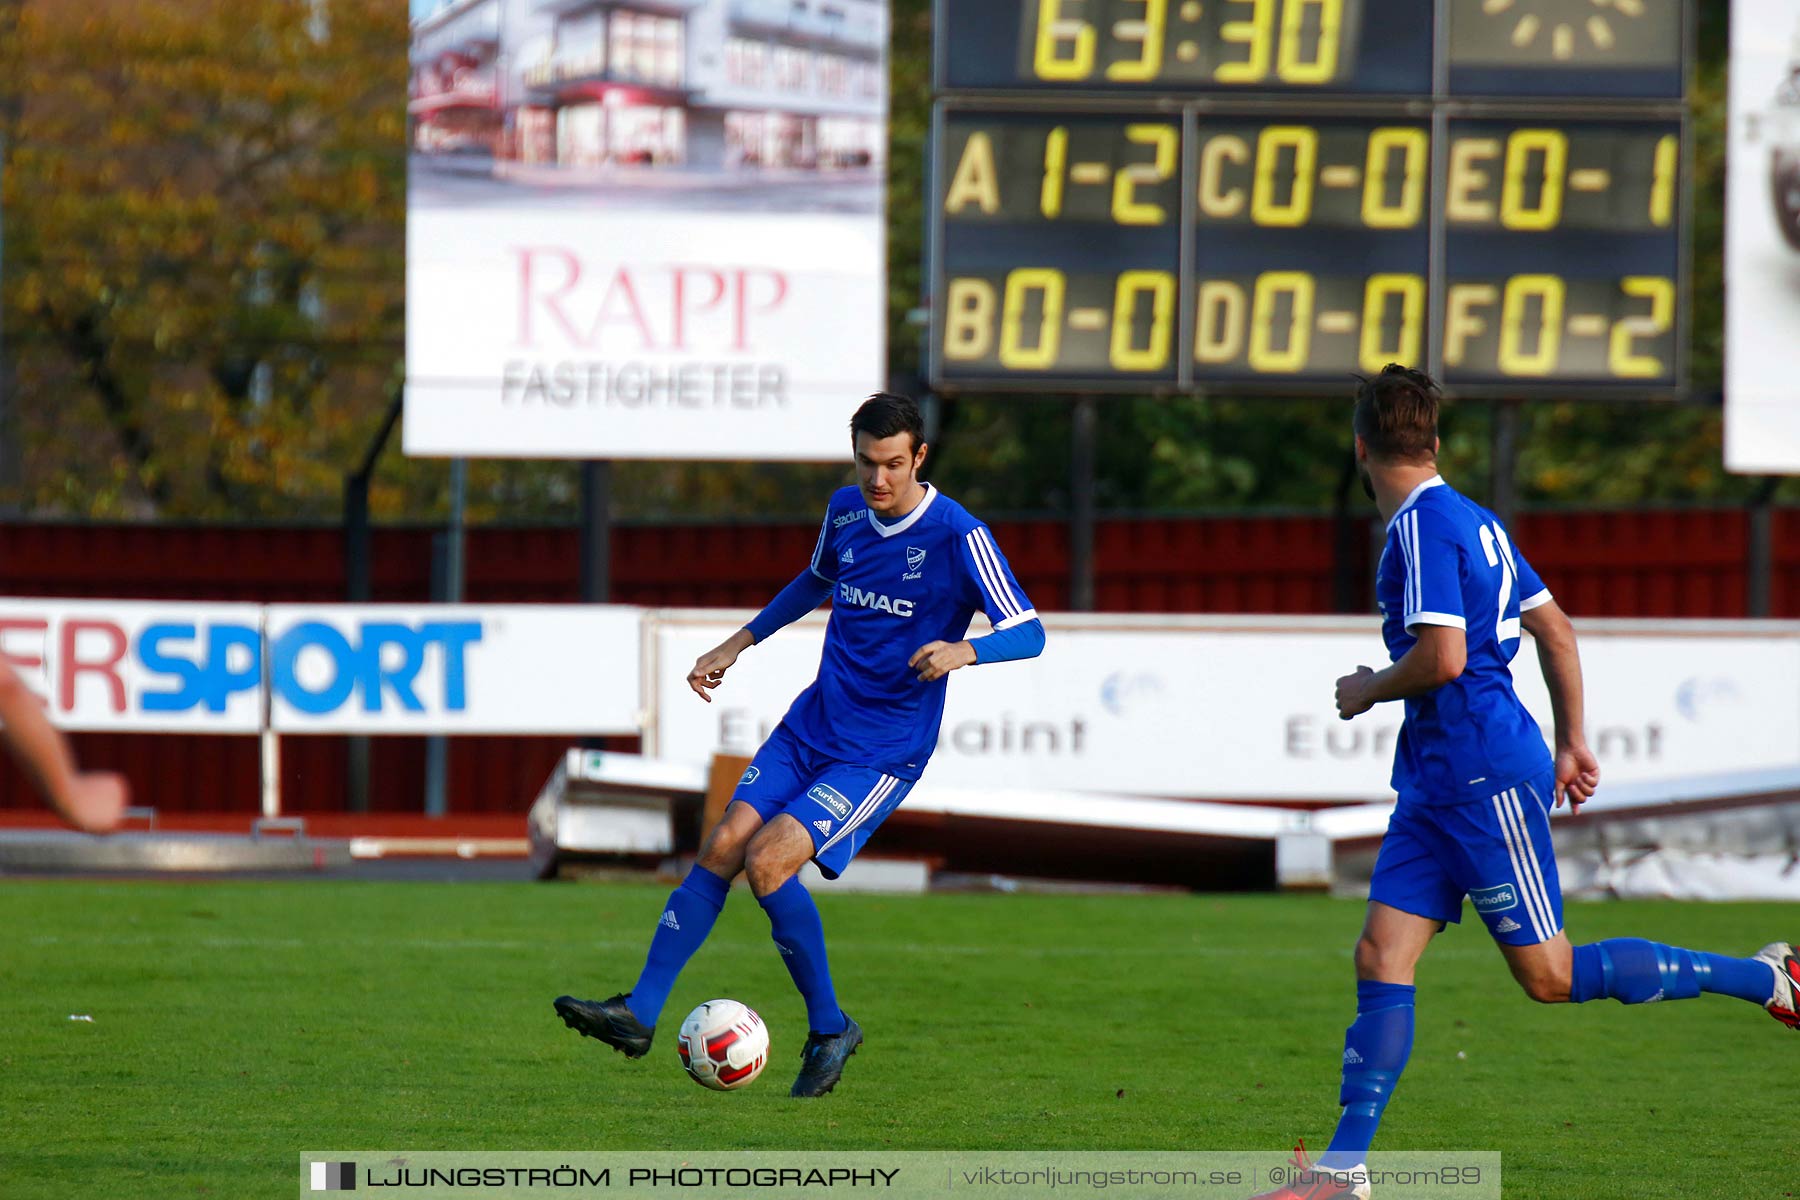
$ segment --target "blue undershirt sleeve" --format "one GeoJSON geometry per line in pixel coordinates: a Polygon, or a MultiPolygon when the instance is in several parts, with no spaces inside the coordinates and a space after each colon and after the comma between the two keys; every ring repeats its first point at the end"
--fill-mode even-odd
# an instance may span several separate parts
{"type": "Polygon", "coordinates": [[[832,582],[819,576],[810,566],[791,582],[745,627],[751,632],[756,643],[760,643],[774,633],[813,611],[831,595],[832,582]]]}
{"type": "Polygon", "coordinates": [[[1034,618],[1027,621],[987,635],[968,639],[975,650],[977,664],[1022,660],[1038,656],[1044,648],[1046,637],[1041,620],[1034,618]]]}

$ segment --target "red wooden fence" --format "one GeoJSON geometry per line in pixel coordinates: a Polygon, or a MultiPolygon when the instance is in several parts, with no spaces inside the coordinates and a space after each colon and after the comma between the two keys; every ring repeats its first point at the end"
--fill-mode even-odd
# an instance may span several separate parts
{"type": "MultiPolygon", "coordinates": [[[[0,594],[19,596],[325,602],[343,598],[342,538],[334,528],[19,523],[0,526],[0,594]]],[[[1102,519],[1097,533],[1096,594],[1100,609],[1126,612],[1319,613],[1333,611],[1336,528],[1331,518],[1312,516],[1102,519]]],[[[1518,543],[1569,611],[1579,616],[1740,617],[1747,613],[1748,518],[1742,510],[1649,510],[1624,512],[1528,513],[1515,520],[1518,543]]],[[[805,565],[815,543],[815,524],[627,526],[614,531],[614,599],[654,606],[758,606],[805,565]]],[[[166,811],[255,811],[258,801],[256,743],[245,737],[90,734],[75,738],[83,761],[125,771],[142,802],[166,811]]],[[[576,531],[566,528],[477,528],[468,534],[466,595],[471,602],[574,602],[579,591],[576,531]]],[[[450,757],[450,809],[462,813],[522,811],[568,741],[562,738],[469,738],[453,740],[450,757]]],[[[1055,520],[997,521],[996,535],[1036,606],[1045,612],[1067,607],[1067,526],[1055,520]]],[[[292,737],[283,740],[282,785],[291,807],[309,812],[342,810],[347,742],[336,737],[292,737]]],[[[372,583],[376,601],[428,600],[432,530],[400,527],[374,533],[372,583]]],[[[371,804],[378,811],[418,811],[423,793],[423,739],[373,738],[371,804]]],[[[1800,509],[1775,512],[1772,616],[1800,617],[1800,509]]],[[[24,782],[10,766],[0,769],[0,809],[30,806],[24,782]]],[[[1366,585],[1367,563],[1359,562],[1358,585],[1366,585]]]]}

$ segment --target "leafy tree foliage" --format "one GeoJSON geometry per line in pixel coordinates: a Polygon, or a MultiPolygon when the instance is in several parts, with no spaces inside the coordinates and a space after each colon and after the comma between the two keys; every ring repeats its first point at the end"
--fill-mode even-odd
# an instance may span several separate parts
{"type": "MultiPolygon", "coordinates": [[[[4,333],[18,398],[0,454],[0,500],[50,513],[185,518],[332,517],[344,474],[360,461],[403,370],[406,6],[357,0],[193,0],[164,4],[0,0],[0,147],[4,147],[4,333]]],[[[1538,503],[1608,504],[1741,498],[1756,485],[1721,471],[1719,392],[1722,335],[1726,5],[1704,4],[1695,95],[1694,386],[1702,400],[1687,406],[1539,404],[1523,412],[1520,496],[1538,503]]],[[[1345,406],[1320,400],[1140,399],[1106,401],[1097,449],[1101,505],[1139,511],[1225,507],[1326,507],[1344,484],[1345,406]]],[[[1057,510],[1066,504],[1070,419],[1063,399],[964,396],[941,406],[935,479],[987,510],[1057,510]]],[[[930,113],[930,0],[894,0],[889,269],[890,363],[899,380],[919,369],[924,183],[930,113]]],[[[623,463],[615,471],[616,506],[625,516],[811,514],[844,466],[623,463]]],[[[572,464],[483,462],[471,467],[472,518],[551,519],[570,516],[578,482],[572,464]]],[[[379,518],[426,517],[442,511],[444,464],[407,460],[391,449],[377,470],[373,506],[379,518]]],[[[1462,482],[1487,483],[1490,409],[1467,404],[1445,415],[1445,464],[1462,482]]]]}

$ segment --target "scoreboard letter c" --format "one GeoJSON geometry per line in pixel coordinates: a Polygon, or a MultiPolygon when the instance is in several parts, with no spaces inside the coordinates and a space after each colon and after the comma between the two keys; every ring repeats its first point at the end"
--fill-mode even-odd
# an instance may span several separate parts
{"type": "Polygon", "coordinates": [[[1199,206],[1202,213],[1211,218],[1224,220],[1236,217],[1245,207],[1245,189],[1240,186],[1224,187],[1222,178],[1225,162],[1241,166],[1250,162],[1250,148],[1241,137],[1226,135],[1211,138],[1200,153],[1199,206]]]}

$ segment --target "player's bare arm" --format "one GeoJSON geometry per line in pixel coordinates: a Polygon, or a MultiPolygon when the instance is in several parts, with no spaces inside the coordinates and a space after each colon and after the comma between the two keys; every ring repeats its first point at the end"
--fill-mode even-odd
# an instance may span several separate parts
{"type": "Polygon", "coordinates": [[[63,820],[78,830],[97,834],[114,829],[122,817],[128,798],[128,789],[123,777],[107,772],[79,772],[64,737],[45,716],[40,701],[4,660],[0,660],[0,735],[40,795],[63,820]]]}
{"type": "Polygon", "coordinates": [[[1553,599],[1521,613],[1521,622],[1536,642],[1540,666],[1550,695],[1554,722],[1555,804],[1559,807],[1566,799],[1573,811],[1592,797],[1599,783],[1599,763],[1585,741],[1583,684],[1577,642],[1572,622],[1553,599]]]}
{"type": "Polygon", "coordinates": [[[930,682],[943,677],[958,668],[974,664],[977,660],[976,650],[970,641],[964,640],[952,643],[939,640],[928,643],[917,650],[909,661],[909,667],[918,672],[917,679],[922,682],[930,682]]]}
{"type": "Polygon", "coordinates": [[[1425,694],[1458,678],[1466,666],[1467,650],[1465,630],[1449,626],[1421,625],[1415,628],[1416,642],[1399,660],[1380,672],[1362,665],[1354,673],[1338,678],[1336,686],[1336,700],[1340,718],[1347,721],[1384,701],[1406,699],[1425,694]]]}
{"type": "Polygon", "coordinates": [[[754,644],[754,638],[748,629],[739,629],[718,646],[700,657],[686,678],[690,688],[704,701],[711,703],[710,690],[720,686],[727,671],[734,664],[741,653],[754,644]]]}

